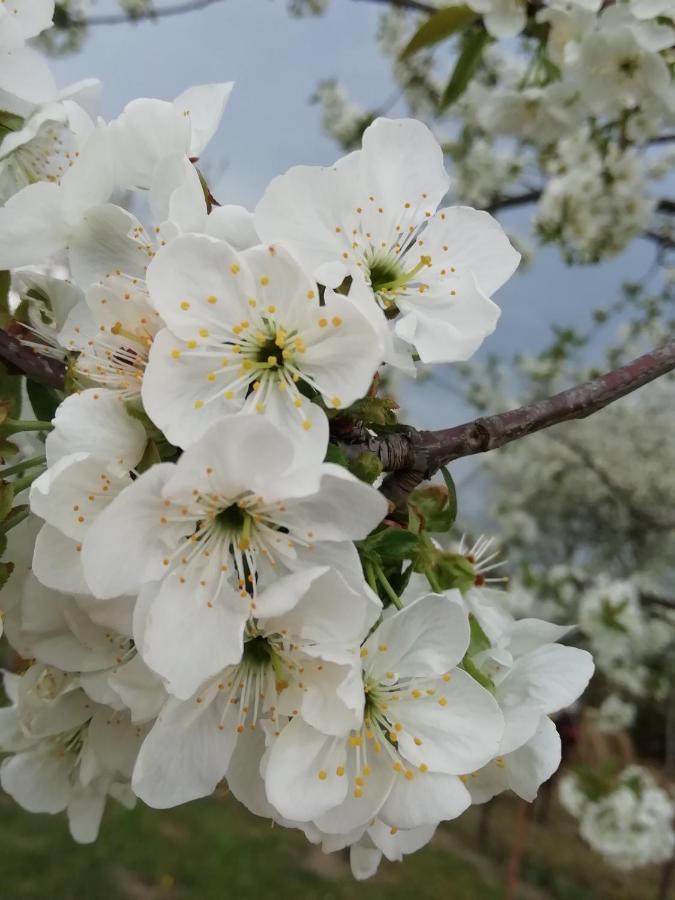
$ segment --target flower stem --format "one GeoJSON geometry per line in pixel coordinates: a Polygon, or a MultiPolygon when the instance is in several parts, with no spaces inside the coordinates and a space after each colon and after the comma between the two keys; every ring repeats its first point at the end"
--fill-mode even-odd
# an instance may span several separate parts
{"type": "Polygon", "coordinates": [[[425,575],[428,581],[434,592],[439,593],[439,594],[444,592],[438,580],[433,572],[429,569],[425,569],[425,575]]]}
{"type": "Polygon", "coordinates": [[[29,508],[27,505],[23,507],[16,507],[17,512],[13,515],[8,516],[0,525],[0,534],[4,534],[11,529],[27,518],[30,512],[29,508]]]}
{"type": "Polygon", "coordinates": [[[374,573],[377,579],[384,589],[387,595],[395,607],[400,610],[403,609],[403,604],[386,577],[382,569],[379,565],[375,564],[373,566],[374,573]]]}
{"type": "Polygon", "coordinates": [[[10,433],[36,431],[49,431],[53,429],[54,425],[50,422],[30,420],[18,420],[7,418],[0,423],[0,431],[4,431],[10,433]]]}
{"type": "Polygon", "coordinates": [[[9,476],[38,466],[45,462],[46,457],[43,455],[39,455],[16,463],[15,464],[4,469],[0,469],[0,479],[3,479],[9,476]]]}

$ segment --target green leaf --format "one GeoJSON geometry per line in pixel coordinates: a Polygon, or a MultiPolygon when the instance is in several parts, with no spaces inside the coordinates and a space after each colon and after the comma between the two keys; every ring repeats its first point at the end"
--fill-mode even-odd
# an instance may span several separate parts
{"type": "Polygon", "coordinates": [[[4,562],[0,564],[0,590],[4,587],[8,579],[12,573],[14,569],[14,563],[10,562],[4,562]]]}
{"type": "Polygon", "coordinates": [[[44,421],[51,421],[54,417],[57,408],[63,398],[55,389],[47,387],[27,378],[26,384],[27,392],[32,408],[37,420],[44,421]]]}
{"type": "Polygon", "coordinates": [[[482,28],[466,33],[461,53],[456,63],[452,74],[441,98],[439,106],[440,111],[447,109],[452,104],[464,93],[476,71],[481,60],[483,51],[489,39],[487,32],[482,28]]]}
{"type": "Polygon", "coordinates": [[[362,544],[368,552],[374,552],[383,563],[399,562],[410,559],[415,555],[418,544],[418,537],[409,531],[396,528],[386,528],[369,536],[362,544]]]}
{"type": "Polygon", "coordinates": [[[349,462],[345,453],[341,447],[335,444],[329,443],[326,451],[325,462],[336,464],[347,468],[349,462]]]}
{"type": "Polygon", "coordinates": [[[12,484],[9,482],[0,482],[0,522],[4,521],[10,512],[14,498],[14,490],[12,484]]]}
{"type": "Polygon", "coordinates": [[[9,271],[3,270],[0,273],[0,327],[5,328],[8,324],[12,317],[9,307],[10,275],[9,271]]]}
{"type": "Polygon", "coordinates": [[[465,5],[458,5],[442,8],[430,15],[416,32],[402,52],[400,58],[404,59],[423,49],[434,45],[440,42],[466,27],[478,18],[478,14],[465,5]]]}

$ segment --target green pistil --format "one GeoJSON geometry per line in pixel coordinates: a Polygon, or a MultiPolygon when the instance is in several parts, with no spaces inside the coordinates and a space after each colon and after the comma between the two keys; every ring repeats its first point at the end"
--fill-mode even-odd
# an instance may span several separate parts
{"type": "Polygon", "coordinates": [[[371,284],[375,293],[386,294],[392,294],[406,287],[422,269],[431,265],[431,257],[422,255],[416,266],[406,272],[390,260],[374,260],[370,267],[371,284]]]}
{"type": "Polygon", "coordinates": [[[245,642],[243,652],[243,657],[242,662],[255,669],[262,669],[272,664],[275,656],[273,649],[265,638],[261,636],[256,636],[245,642]]]}
{"type": "Polygon", "coordinates": [[[239,533],[243,530],[245,523],[248,518],[247,514],[237,504],[234,504],[222,510],[216,514],[215,519],[216,524],[228,531],[232,531],[239,533]]]}

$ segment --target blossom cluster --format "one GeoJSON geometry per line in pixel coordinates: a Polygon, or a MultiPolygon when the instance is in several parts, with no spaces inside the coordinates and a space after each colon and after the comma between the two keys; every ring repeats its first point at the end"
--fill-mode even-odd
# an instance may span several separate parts
{"type": "MultiPolygon", "coordinates": [[[[675,91],[672,68],[675,39],[675,7],[671,0],[653,3],[629,0],[606,4],[598,0],[546,0],[532,8],[516,0],[474,0],[467,5],[476,15],[463,14],[455,74],[469,86],[450,103],[444,92],[449,84],[443,53],[437,63],[430,34],[435,26],[439,37],[447,34],[448,22],[433,25],[435,15],[415,16],[398,9],[385,12],[379,37],[383,52],[392,57],[394,74],[411,112],[431,124],[443,138],[444,147],[457,165],[453,191],[460,200],[488,207],[514,196],[525,196],[538,203],[533,223],[541,240],[558,243],[567,261],[589,263],[615,255],[654,221],[653,183],[674,165],[671,156],[656,146],[675,124],[675,91]],[[427,36],[414,53],[410,51],[411,36],[427,27],[427,36]],[[654,159],[662,161],[659,175],[654,169],[654,159]],[[518,45],[509,40],[519,35],[518,45]]],[[[357,138],[369,114],[348,98],[338,84],[319,92],[327,114],[323,123],[336,140],[347,146],[357,138]]]]}
{"type": "MultiPolygon", "coordinates": [[[[491,297],[515,270],[520,259],[494,218],[469,208],[442,206],[449,184],[439,143],[419,121],[378,119],[364,132],[362,148],[328,168],[297,166],[271,182],[254,211],[215,202],[195,164],[219,125],[232,85],[191,87],[172,102],[136,99],[113,121],[93,120],[78,100],[55,100],[51,85],[37,84],[29,106],[20,104],[20,74],[8,67],[1,87],[16,100],[2,145],[7,202],[0,210],[0,266],[13,272],[13,334],[40,359],[66,371],[59,388],[28,379],[28,396],[41,421],[19,420],[20,398],[2,407],[2,437],[30,432],[7,474],[26,473],[2,486],[20,504],[6,511],[8,578],[1,592],[6,636],[26,666],[4,680],[10,705],[0,712],[1,786],[29,811],[67,814],[76,841],[95,840],[107,798],[165,808],[209,795],[222,780],[252,812],[301,831],[328,851],[349,846],[355,877],[372,875],[382,856],[395,860],[428,842],[437,824],[509,788],[529,801],[560,762],[560,739],[550,717],[579,698],[594,670],[589,653],[558,643],[570,629],[535,619],[515,620],[485,578],[494,565],[486,540],[447,553],[429,536],[453,525],[449,489],[420,489],[403,513],[389,508],[371,460],[349,462],[349,427],[376,435],[378,423],[390,427],[391,405],[377,395],[377,373],[384,364],[413,372],[416,364],[466,360],[495,328],[500,310],[491,297]],[[125,192],[144,210],[138,216],[113,201],[125,192]]],[[[44,28],[47,0],[17,3],[22,41],[44,28]]]]}
{"type": "Polygon", "coordinates": [[[674,804],[668,793],[660,787],[648,770],[635,764],[623,769],[609,787],[600,786],[598,779],[589,773],[579,775],[570,773],[561,778],[559,785],[559,801],[568,812],[580,821],[580,833],[583,839],[613,867],[626,871],[650,864],[665,862],[671,858],[675,847],[675,832],[673,828],[674,804]]]}

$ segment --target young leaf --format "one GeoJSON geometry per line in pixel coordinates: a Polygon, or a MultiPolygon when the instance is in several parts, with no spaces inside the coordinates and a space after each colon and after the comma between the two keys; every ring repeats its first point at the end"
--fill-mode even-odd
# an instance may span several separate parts
{"type": "Polygon", "coordinates": [[[440,101],[439,107],[440,111],[447,109],[452,104],[464,93],[476,71],[481,60],[483,50],[488,41],[489,37],[485,29],[481,28],[466,34],[463,47],[452,74],[440,101]]]}
{"type": "Polygon", "coordinates": [[[466,27],[477,18],[478,14],[465,5],[457,5],[442,8],[430,15],[415,33],[401,54],[401,59],[407,58],[420,50],[435,45],[466,27]]]}
{"type": "Polygon", "coordinates": [[[26,379],[26,384],[27,392],[32,408],[37,420],[44,421],[50,421],[53,419],[56,409],[63,398],[55,389],[44,386],[30,379],[26,379]]]}

